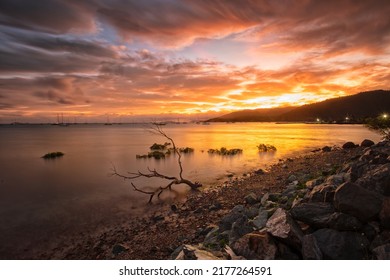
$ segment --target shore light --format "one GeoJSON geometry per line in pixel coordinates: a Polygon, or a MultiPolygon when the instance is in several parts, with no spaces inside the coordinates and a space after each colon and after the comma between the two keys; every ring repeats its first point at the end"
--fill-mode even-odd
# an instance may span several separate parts
{"type": "Polygon", "coordinates": [[[388,113],[387,115],[386,113],[382,115],[382,118],[387,119],[388,117],[388,113]]]}

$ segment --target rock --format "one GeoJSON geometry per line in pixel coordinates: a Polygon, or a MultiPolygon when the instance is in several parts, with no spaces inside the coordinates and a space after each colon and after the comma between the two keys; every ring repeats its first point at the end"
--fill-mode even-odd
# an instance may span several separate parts
{"type": "Polygon", "coordinates": [[[326,184],[331,185],[335,185],[337,186],[345,182],[346,173],[339,173],[328,177],[325,182],[326,184]]]}
{"type": "Polygon", "coordinates": [[[279,193],[271,193],[267,196],[269,196],[268,200],[274,202],[278,202],[279,198],[280,200],[281,194],[279,193]]]}
{"type": "Polygon", "coordinates": [[[266,210],[260,209],[258,214],[251,222],[251,223],[254,227],[255,228],[259,230],[265,227],[268,219],[268,212],[266,210]]]}
{"type": "Polygon", "coordinates": [[[374,254],[378,260],[390,260],[390,243],[383,245],[375,248],[375,249],[372,250],[374,254]]]}
{"type": "Polygon", "coordinates": [[[383,228],[390,229],[390,197],[385,197],[383,201],[382,208],[379,215],[380,221],[380,223],[383,228]]]}
{"type": "Polygon", "coordinates": [[[259,207],[256,207],[256,205],[252,207],[251,207],[247,209],[246,208],[245,215],[250,219],[252,219],[256,217],[259,213],[259,207]]]}
{"type": "Polygon", "coordinates": [[[231,213],[244,213],[245,211],[245,207],[242,205],[236,205],[236,206],[232,208],[231,213]]]}
{"type": "Polygon", "coordinates": [[[287,180],[288,182],[289,183],[293,183],[291,182],[297,181],[297,177],[296,176],[292,174],[292,175],[289,176],[287,180]]]}
{"type": "MultiPolygon", "coordinates": [[[[291,198],[296,196],[297,186],[295,183],[290,183],[292,184],[289,184],[281,194],[282,198],[284,196],[288,198],[291,198]]],[[[296,182],[298,185],[298,181],[293,181],[296,182]]]]}
{"type": "Polygon", "coordinates": [[[246,195],[244,199],[245,199],[246,203],[252,205],[257,203],[258,202],[256,194],[252,193],[251,193],[247,195],[246,195]]]}
{"type": "Polygon", "coordinates": [[[265,193],[262,197],[260,201],[261,205],[263,205],[264,206],[269,199],[269,193],[265,193]]]}
{"type": "Polygon", "coordinates": [[[301,243],[303,236],[303,232],[299,226],[285,210],[278,208],[275,212],[269,219],[266,224],[267,232],[287,244],[291,246],[295,249],[299,251],[301,250],[301,243]]]}
{"type": "Polygon", "coordinates": [[[246,260],[245,257],[236,255],[232,249],[227,245],[226,245],[224,249],[227,254],[228,254],[228,258],[226,259],[231,260],[246,260]]]}
{"type": "Polygon", "coordinates": [[[117,244],[113,246],[112,250],[112,254],[117,255],[128,250],[129,249],[125,246],[121,244],[117,244]]]}
{"type": "Polygon", "coordinates": [[[231,244],[244,235],[253,231],[253,229],[249,222],[247,217],[246,216],[242,216],[233,223],[231,229],[229,236],[229,244],[231,244]]]}
{"type": "Polygon", "coordinates": [[[344,213],[339,212],[335,212],[330,216],[328,217],[327,226],[330,228],[341,231],[356,231],[361,229],[363,225],[358,219],[354,217],[344,213]]]}
{"type": "Polygon", "coordinates": [[[210,212],[211,211],[216,211],[221,209],[222,207],[221,203],[217,202],[213,204],[209,207],[210,212]]]}
{"type": "Polygon", "coordinates": [[[218,260],[223,258],[221,258],[216,256],[210,252],[203,249],[198,246],[188,245],[183,245],[176,249],[175,252],[170,257],[176,260],[218,260]]]}
{"type": "Polygon", "coordinates": [[[237,213],[229,213],[228,215],[224,216],[221,220],[218,225],[222,233],[222,231],[230,230],[232,226],[233,223],[237,220],[242,217],[247,217],[243,214],[237,213]]]}
{"type": "Polygon", "coordinates": [[[351,149],[357,147],[357,145],[356,145],[352,142],[345,142],[347,143],[343,144],[342,148],[345,149],[351,149]]]}
{"type": "Polygon", "coordinates": [[[212,246],[210,245],[214,244],[218,243],[219,227],[217,226],[211,226],[203,242],[206,246],[212,246]]]}
{"type": "Polygon", "coordinates": [[[259,232],[253,232],[245,235],[235,242],[232,246],[233,251],[238,255],[246,258],[247,259],[255,259],[272,260],[276,258],[277,248],[271,236],[264,231],[259,232]]]}
{"type": "Polygon", "coordinates": [[[314,202],[332,202],[334,198],[336,187],[335,185],[327,184],[322,184],[313,188],[311,192],[309,194],[309,201],[314,202]]]}
{"type": "Polygon", "coordinates": [[[305,184],[308,189],[312,189],[316,186],[321,184],[325,181],[321,178],[318,178],[316,179],[305,182],[307,183],[305,184]]]}
{"type": "Polygon", "coordinates": [[[308,234],[303,237],[302,244],[302,256],[304,260],[322,260],[323,256],[321,251],[317,243],[316,239],[312,234],[308,234]]]}
{"type": "Polygon", "coordinates": [[[381,210],[382,202],[381,196],[376,193],[372,192],[361,187],[360,186],[350,182],[348,182],[343,184],[336,189],[334,201],[335,208],[339,211],[353,216],[364,222],[368,221],[378,215],[381,210]]]}
{"type": "Polygon", "coordinates": [[[324,259],[339,260],[354,260],[365,259],[367,256],[367,252],[369,244],[367,238],[358,233],[354,232],[341,232],[331,229],[320,229],[312,234],[316,240],[319,247],[323,255],[324,259]]]}
{"type": "Polygon", "coordinates": [[[366,172],[366,163],[362,162],[355,162],[351,164],[350,163],[348,171],[346,172],[348,173],[350,177],[352,182],[356,182],[355,181],[363,176],[364,172],[366,172]]]}
{"type": "Polygon", "coordinates": [[[390,196],[390,163],[386,163],[388,164],[381,165],[362,174],[355,182],[355,183],[368,190],[374,191],[386,196],[390,196]]]}
{"type": "Polygon", "coordinates": [[[305,203],[299,204],[292,208],[290,212],[292,217],[297,220],[301,221],[309,225],[314,227],[319,228],[327,227],[330,216],[335,212],[335,210],[332,204],[319,202],[320,203],[305,203]]]}
{"type": "Polygon", "coordinates": [[[321,150],[324,152],[330,152],[331,151],[331,147],[327,146],[324,146],[321,150]]]}
{"type": "Polygon", "coordinates": [[[374,145],[375,144],[372,140],[366,139],[362,141],[360,145],[360,146],[365,147],[370,147],[374,145]]]}
{"type": "Polygon", "coordinates": [[[253,172],[257,175],[263,175],[265,173],[263,169],[259,169],[253,172]]]}
{"type": "Polygon", "coordinates": [[[371,243],[371,244],[370,248],[373,249],[380,246],[390,243],[390,232],[389,230],[385,230],[381,232],[379,233],[381,234],[377,234],[377,235],[371,243]]]}
{"type": "Polygon", "coordinates": [[[362,233],[371,241],[375,240],[374,239],[378,234],[380,232],[379,223],[375,222],[371,222],[366,224],[365,224],[361,230],[362,233]]]}
{"type": "Polygon", "coordinates": [[[302,258],[297,254],[288,246],[283,243],[279,243],[277,244],[278,252],[278,259],[285,260],[299,260],[302,258]]]}

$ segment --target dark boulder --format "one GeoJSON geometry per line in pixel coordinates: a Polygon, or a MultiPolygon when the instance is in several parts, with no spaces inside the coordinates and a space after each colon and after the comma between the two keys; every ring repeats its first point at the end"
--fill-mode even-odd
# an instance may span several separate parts
{"type": "Polygon", "coordinates": [[[316,239],[312,234],[308,234],[303,237],[302,244],[302,255],[304,260],[319,260],[323,259],[323,255],[317,243],[316,239]]]}
{"type": "Polygon", "coordinates": [[[247,195],[246,195],[244,199],[245,199],[246,203],[252,205],[257,203],[258,201],[256,194],[252,193],[251,193],[247,195]]]}
{"type": "Polygon", "coordinates": [[[353,216],[364,222],[369,220],[373,218],[378,215],[381,210],[382,202],[382,197],[376,193],[365,189],[356,184],[349,182],[347,182],[338,187],[335,193],[334,204],[336,209],[339,211],[353,216]]]}
{"type": "Polygon", "coordinates": [[[342,148],[345,149],[350,149],[355,148],[359,145],[357,145],[352,142],[345,142],[347,143],[343,144],[342,148]]]}
{"type": "Polygon", "coordinates": [[[370,248],[373,249],[380,246],[390,243],[390,230],[383,230],[383,231],[376,235],[374,239],[371,243],[370,248]]]}
{"type": "Polygon", "coordinates": [[[380,223],[383,228],[390,229],[390,197],[385,197],[383,202],[381,211],[379,215],[380,219],[380,223]]]}
{"type": "Polygon", "coordinates": [[[360,145],[360,146],[365,147],[370,147],[374,145],[375,144],[372,140],[366,139],[362,141],[360,145]]]}
{"type": "Polygon", "coordinates": [[[253,231],[253,227],[250,224],[247,217],[245,216],[241,216],[243,217],[238,218],[232,225],[229,236],[229,244],[231,244],[244,235],[253,231]]]}
{"type": "Polygon", "coordinates": [[[390,243],[374,248],[373,251],[374,254],[378,260],[390,260],[390,243]]]}
{"type": "Polygon", "coordinates": [[[324,259],[341,260],[356,260],[363,259],[367,258],[367,253],[369,242],[366,237],[362,236],[360,233],[352,232],[341,232],[331,229],[320,229],[313,233],[313,235],[323,255],[324,259]]]}
{"type": "Polygon", "coordinates": [[[327,227],[329,219],[329,217],[336,211],[331,203],[326,203],[321,202],[317,203],[302,203],[297,205],[292,208],[290,212],[292,217],[297,220],[301,221],[311,226],[319,228],[327,227]]]}
{"type": "Polygon", "coordinates": [[[330,152],[331,151],[331,147],[327,146],[324,146],[321,150],[324,152],[330,152]]]}
{"type": "Polygon", "coordinates": [[[390,196],[390,163],[380,165],[372,169],[367,171],[358,178],[355,183],[368,190],[377,192],[383,195],[390,196]]]}
{"type": "Polygon", "coordinates": [[[302,243],[303,233],[300,227],[286,211],[280,208],[278,208],[275,212],[269,219],[267,222],[266,227],[268,233],[280,240],[286,244],[299,251],[301,250],[302,243]]]}
{"type": "Polygon", "coordinates": [[[222,218],[218,225],[221,232],[232,229],[231,228],[233,223],[240,218],[244,216],[246,216],[245,213],[246,208],[242,205],[236,205],[231,211],[231,212],[222,218]]]}
{"type": "Polygon", "coordinates": [[[297,253],[288,246],[281,242],[277,244],[278,251],[278,255],[277,259],[286,260],[298,260],[302,259],[300,255],[300,254],[297,253]]]}
{"type": "Polygon", "coordinates": [[[309,201],[314,202],[332,202],[334,198],[336,187],[335,185],[325,184],[320,184],[322,185],[315,186],[309,194],[309,201]]]}
{"type": "Polygon", "coordinates": [[[361,229],[363,225],[358,219],[354,217],[344,213],[339,212],[335,212],[328,218],[327,225],[328,227],[336,230],[345,231],[355,231],[361,229]]]}

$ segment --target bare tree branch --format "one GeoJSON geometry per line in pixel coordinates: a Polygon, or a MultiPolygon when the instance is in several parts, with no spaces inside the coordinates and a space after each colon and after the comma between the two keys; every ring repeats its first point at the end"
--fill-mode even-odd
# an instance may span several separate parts
{"type": "Polygon", "coordinates": [[[134,172],[127,172],[128,175],[124,175],[117,172],[115,166],[113,166],[113,171],[112,175],[114,175],[124,179],[125,180],[132,180],[143,177],[144,178],[160,178],[169,181],[167,185],[159,187],[153,191],[145,191],[139,188],[132,182],[130,183],[135,191],[150,195],[148,203],[152,202],[153,197],[157,195],[158,199],[162,193],[167,190],[171,190],[173,185],[184,184],[188,186],[193,190],[196,190],[203,185],[198,182],[193,182],[187,179],[183,178],[182,156],[173,139],[166,134],[163,130],[159,124],[154,123],[152,128],[149,128],[151,132],[162,136],[169,140],[172,145],[174,153],[177,155],[177,160],[179,167],[179,177],[169,176],[160,173],[155,169],[150,169],[148,166],[148,174],[140,171],[134,172]]]}

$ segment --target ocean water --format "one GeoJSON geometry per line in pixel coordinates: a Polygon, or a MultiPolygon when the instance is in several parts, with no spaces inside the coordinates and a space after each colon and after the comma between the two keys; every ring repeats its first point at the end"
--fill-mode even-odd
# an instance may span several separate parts
{"type": "MultiPolygon", "coordinates": [[[[100,224],[119,217],[130,217],[144,211],[148,197],[132,190],[129,182],[111,175],[113,166],[121,173],[143,171],[151,168],[168,175],[178,175],[177,159],[173,156],[162,160],[148,159],[136,159],[136,154],[146,154],[153,143],[165,143],[166,139],[150,132],[147,126],[141,125],[121,124],[123,125],[72,125],[67,127],[46,125],[0,126],[0,246],[21,240],[27,245],[37,239],[49,238],[53,234],[66,234],[76,228],[93,227],[98,228],[100,224]],[[47,161],[41,158],[46,152],[60,151],[66,154],[61,158],[47,161]]],[[[381,136],[359,125],[287,124],[261,123],[237,123],[231,124],[213,123],[209,125],[185,124],[169,124],[162,127],[167,134],[174,139],[178,147],[191,147],[195,149],[194,153],[183,155],[184,176],[189,179],[201,182],[204,186],[219,185],[231,174],[240,175],[274,163],[280,158],[298,155],[326,145],[340,145],[347,141],[359,143],[366,138],[379,141],[381,136]],[[243,149],[243,154],[232,156],[208,155],[207,149],[222,147],[243,149]],[[269,154],[259,153],[256,146],[261,143],[274,145],[277,149],[277,153],[269,154]]],[[[160,185],[161,181],[140,179],[135,181],[138,187],[151,187],[160,185]]],[[[179,198],[186,195],[187,187],[177,187],[178,193],[172,194],[168,199],[179,198]]]]}

